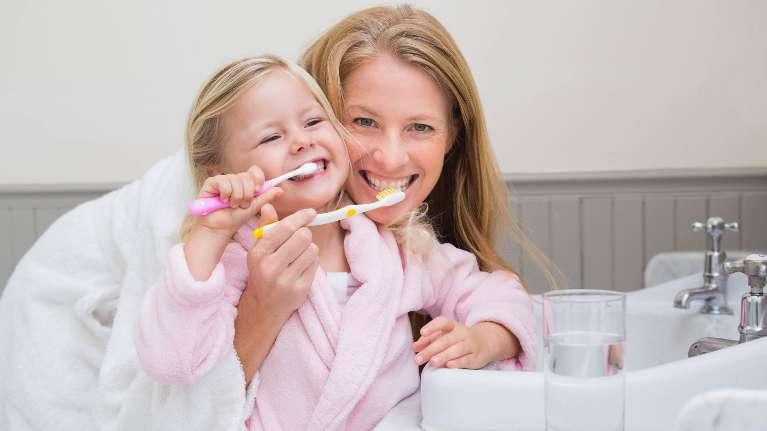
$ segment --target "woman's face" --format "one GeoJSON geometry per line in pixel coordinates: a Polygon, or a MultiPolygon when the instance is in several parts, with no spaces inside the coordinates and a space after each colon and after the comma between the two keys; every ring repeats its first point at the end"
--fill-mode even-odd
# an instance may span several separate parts
{"type": "Polygon", "coordinates": [[[406,192],[406,199],[394,206],[381,208],[367,214],[376,222],[387,225],[397,221],[424,201],[435,185],[441,173],[445,154],[450,146],[453,134],[453,126],[450,121],[448,101],[443,92],[431,76],[418,67],[401,61],[389,55],[381,55],[363,64],[349,74],[343,85],[345,106],[343,116],[343,122],[355,140],[348,146],[353,168],[346,182],[346,190],[356,203],[366,203],[376,200],[376,194],[389,186],[406,192]]]}

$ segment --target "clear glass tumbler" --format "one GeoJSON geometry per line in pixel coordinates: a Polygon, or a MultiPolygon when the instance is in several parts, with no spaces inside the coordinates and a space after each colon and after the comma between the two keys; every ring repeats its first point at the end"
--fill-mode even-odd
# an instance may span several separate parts
{"type": "Polygon", "coordinates": [[[623,293],[604,290],[572,289],[546,292],[543,297],[543,324],[546,431],[623,431],[625,420],[625,379],[623,371],[625,332],[625,297],[623,293]]]}

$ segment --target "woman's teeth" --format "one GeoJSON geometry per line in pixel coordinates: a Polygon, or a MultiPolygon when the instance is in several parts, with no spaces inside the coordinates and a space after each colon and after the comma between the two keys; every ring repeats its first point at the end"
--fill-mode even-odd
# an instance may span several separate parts
{"type": "Polygon", "coordinates": [[[415,179],[418,175],[414,175],[400,179],[396,180],[385,180],[372,176],[367,172],[363,171],[362,174],[363,178],[374,188],[379,191],[383,190],[387,188],[391,188],[402,191],[406,189],[415,179]]]}

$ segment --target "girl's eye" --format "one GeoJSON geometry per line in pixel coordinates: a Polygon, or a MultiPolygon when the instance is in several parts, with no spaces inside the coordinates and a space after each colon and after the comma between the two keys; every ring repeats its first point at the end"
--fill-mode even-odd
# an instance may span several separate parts
{"type": "Polygon", "coordinates": [[[267,143],[278,139],[281,137],[278,135],[271,135],[261,141],[260,144],[267,143]]]}
{"type": "Polygon", "coordinates": [[[428,132],[434,130],[434,128],[433,127],[426,124],[420,123],[414,123],[412,127],[417,132],[421,133],[428,132]]]}
{"type": "Polygon", "coordinates": [[[373,119],[361,117],[359,118],[354,118],[353,123],[362,127],[372,127],[375,125],[375,121],[373,119]]]}
{"type": "Polygon", "coordinates": [[[306,126],[309,127],[316,125],[323,121],[323,119],[319,118],[314,118],[307,121],[306,126]]]}

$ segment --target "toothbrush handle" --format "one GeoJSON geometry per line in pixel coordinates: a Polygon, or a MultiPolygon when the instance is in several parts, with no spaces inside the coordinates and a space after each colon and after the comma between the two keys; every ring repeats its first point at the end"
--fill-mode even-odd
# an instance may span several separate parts
{"type": "MultiPolygon", "coordinates": [[[[350,205],[339,209],[325,213],[319,214],[306,226],[315,226],[327,224],[351,217],[359,213],[355,205],[350,205]]],[[[252,236],[257,240],[261,239],[264,234],[276,226],[279,222],[274,222],[258,228],[253,231],[252,236]]]]}
{"type": "MultiPolygon", "coordinates": [[[[217,196],[211,196],[213,197],[197,198],[189,204],[189,213],[195,216],[204,216],[221,209],[229,208],[229,204],[225,203],[217,196]]],[[[267,180],[255,194],[256,197],[261,195],[273,187],[272,183],[267,180]]]]}
{"type": "Polygon", "coordinates": [[[188,207],[189,213],[195,216],[205,216],[212,212],[229,207],[229,205],[221,200],[218,196],[211,196],[213,197],[198,198],[191,202],[188,207]]]}

